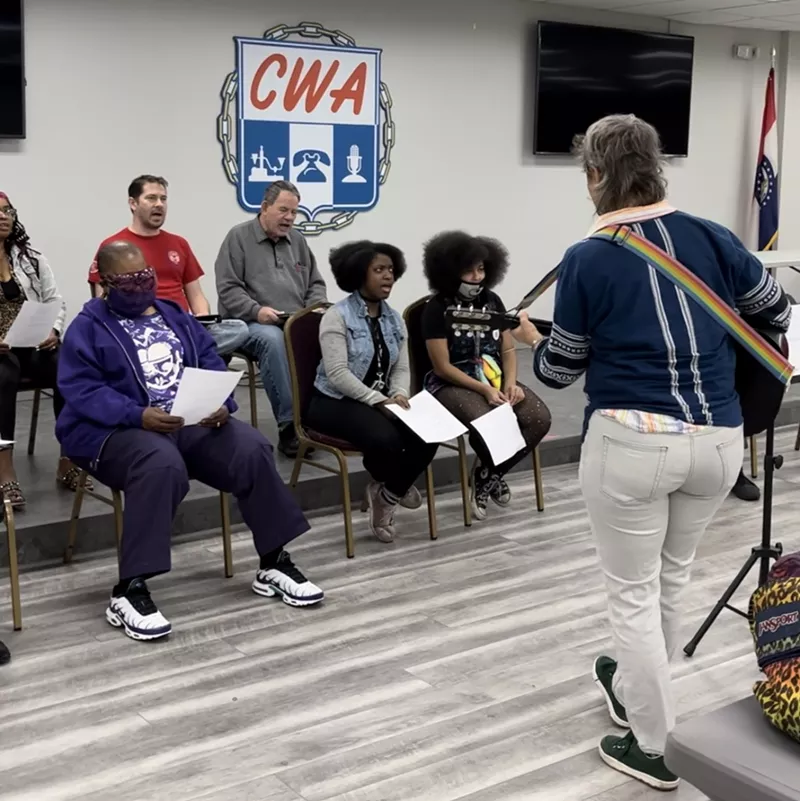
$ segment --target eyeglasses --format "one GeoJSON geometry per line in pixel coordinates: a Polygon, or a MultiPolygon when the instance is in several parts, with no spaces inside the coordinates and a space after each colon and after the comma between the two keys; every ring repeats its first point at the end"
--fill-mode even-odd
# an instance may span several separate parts
{"type": "Polygon", "coordinates": [[[4,208],[0,207],[0,214],[9,218],[13,220],[17,218],[17,210],[12,207],[8,207],[4,208]]]}

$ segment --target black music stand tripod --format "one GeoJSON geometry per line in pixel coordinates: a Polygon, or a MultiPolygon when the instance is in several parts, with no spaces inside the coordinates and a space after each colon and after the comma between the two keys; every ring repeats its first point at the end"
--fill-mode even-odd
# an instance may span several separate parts
{"type": "Polygon", "coordinates": [[[770,569],[770,561],[779,559],[784,551],[781,543],[771,544],[772,503],[774,471],[780,469],[783,463],[783,455],[774,455],[774,420],[766,430],[766,438],[764,462],[764,478],[762,532],[761,545],[752,548],[750,556],[691,640],[684,648],[684,653],[691,657],[701,641],[723,609],[727,609],[747,619],[748,615],[730,604],[730,600],[755,565],[759,562],[759,587],[766,583],[770,569]]]}

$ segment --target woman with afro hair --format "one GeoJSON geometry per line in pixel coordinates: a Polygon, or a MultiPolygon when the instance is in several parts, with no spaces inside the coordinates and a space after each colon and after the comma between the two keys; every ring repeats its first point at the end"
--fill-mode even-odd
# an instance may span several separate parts
{"type": "Polygon", "coordinates": [[[461,231],[449,231],[437,235],[426,244],[424,250],[424,271],[433,294],[423,312],[422,329],[433,368],[426,378],[426,388],[466,426],[498,405],[510,402],[516,414],[526,447],[504,463],[496,465],[481,437],[470,429],[470,443],[477,456],[471,474],[471,502],[476,519],[485,519],[489,500],[501,506],[507,505],[512,496],[504,475],[535,448],[549,430],[551,421],[549,409],[529,388],[517,382],[517,362],[514,341],[509,332],[494,331],[486,337],[458,335],[445,321],[446,308],[455,304],[505,312],[503,302],[492,289],[501,282],[507,270],[508,255],[504,247],[494,239],[473,236],[461,231]]]}
{"type": "MultiPolygon", "coordinates": [[[[13,442],[15,435],[17,393],[21,379],[31,379],[32,386],[51,389],[56,418],[65,404],[56,384],[60,338],[65,322],[66,310],[50,266],[42,253],[34,248],[7,194],[0,191],[0,439],[13,442]],[[11,348],[3,342],[22,306],[26,301],[61,304],[61,311],[49,336],[35,348],[11,348]]],[[[0,492],[16,509],[25,506],[26,500],[16,476],[13,460],[13,445],[1,445],[0,450],[0,492]]],[[[59,485],[74,491],[77,487],[79,471],[68,459],[61,457],[56,475],[59,485]]]]}
{"type": "Polygon", "coordinates": [[[338,286],[349,295],[328,309],[321,322],[320,337],[322,356],[307,416],[308,424],[317,431],[349,442],[362,451],[364,467],[372,478],[367,488],[371,531],[381,542],[392,542],[395,536],[394,517],[398,504],[408,508],[419,508],[422,498],[413,484],[434,458],[438,446],[425,443],[386,408],[392,403],[408,408],[410,378],[407,333],[401,315],[386,303],[395,282],[405,273],[406,265],[402,252],[392,245],[359,241],[343,245],[330,253],[331,270],[338,286]]]}

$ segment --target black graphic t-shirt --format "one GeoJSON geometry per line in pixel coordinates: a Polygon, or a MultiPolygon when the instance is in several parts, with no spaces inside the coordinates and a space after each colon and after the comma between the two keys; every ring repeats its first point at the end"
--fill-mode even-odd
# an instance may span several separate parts
{"type": "MultiPolygon", "coordinates": [[[[445,319],[445,312],[448,306],[456,305],[456,301],[437,294],[430,299],[424,309],[421,322],[422,334],[425,340],[446,339],[451,364],[482,383],[499,384],[499,374],[502,367],[501,350],[501,332],[497,329],[488,334],[469,336],[467,332],[455,332],[445,319]],[[485,375],[487,368],[492,376],[485,375]]],[[[485,308],[492,311],[505,312],[505,307],[499,296],[490,290],[483,290],[477,298],[470,303],[460,301],[462,307],[485,308]]],[[[425,388],[433,393],[446,384],[431,372],[425,378],[425,388]]]]}
{"type": "Polygon", "coordinates": [[[380,325],[380,316],[368,317],[374,346],[374,356],[363,381],[366,386],[382,393],[387,386],[390,362],[390,357],[380,325]]]}

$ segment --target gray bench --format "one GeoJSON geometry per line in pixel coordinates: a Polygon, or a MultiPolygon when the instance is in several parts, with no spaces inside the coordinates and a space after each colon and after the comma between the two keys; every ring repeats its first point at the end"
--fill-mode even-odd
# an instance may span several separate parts
{"type": "Polygon", "coordinates": [[[669,737],[664,759],[671,770],[704,793],[713,801],[800,801],[800,745],[771,726],[765,718],[754,696],[679,724],[669,737]]]}

